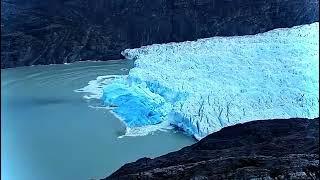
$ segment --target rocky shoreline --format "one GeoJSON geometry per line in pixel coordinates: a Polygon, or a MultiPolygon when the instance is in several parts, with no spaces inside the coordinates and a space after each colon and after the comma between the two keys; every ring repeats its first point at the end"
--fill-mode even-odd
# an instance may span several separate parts
{"type": "Polygon", "coordinates": [[[311,119],[305,119],[295,118],[293,119],[285,119],[265,120],[255,121],[228,127],[210,135],[195,144],[177,151],[153,159],[147,158],[143,158],[131,163],[125,165],[105,179],[208,179],[319,179],[319,118],[311,119]]]}

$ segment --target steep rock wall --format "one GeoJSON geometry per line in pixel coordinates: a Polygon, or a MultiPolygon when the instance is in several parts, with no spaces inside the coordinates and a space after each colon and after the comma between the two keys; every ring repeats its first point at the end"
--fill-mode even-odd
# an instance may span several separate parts
{"type": "Polygon", "coordinates": [[[120,53],[124,49],[159,43],[176,42],[215,36],[226,36],[254,34],[281,27],[291,27],[296,25],[312,23],[319,20],[319,0],[199,0],[97,0],[49,0],[45,1],[39,0],[4,0],[1,4],[1,68],[41,64],[52,64],[88,60],[106,60],[123,58],[120,53]]]}

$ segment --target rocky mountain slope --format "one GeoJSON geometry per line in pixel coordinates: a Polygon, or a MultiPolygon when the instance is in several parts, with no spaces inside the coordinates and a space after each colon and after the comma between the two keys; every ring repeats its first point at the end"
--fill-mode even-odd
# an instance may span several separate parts
{"type": "Polygon", "coordinates": [[[260,179],[319,179],[319,118],[313,119],[283,119],[256,121],[246,123],[224,128],[220,131],[210,135],[193,145],[154,159],[146,158],[139,159],[135,162],[126,164],[106,179],[209,179],[260,179]]]}
{"type": "Polygon", "coordinates": [[[281,27],[291,27],[297,25],[311,23],[319,20],[319,0],[199,0],[152,0],[45,0],[2,0],[1,5],[1,68],[40,64],[49,64],[71,62],[85,60],[105,60],[122,58],[120,52],[125,49],[138,47],[150,44],[183,41],[215,36],[225,36],[254,34],[281,27]]]}

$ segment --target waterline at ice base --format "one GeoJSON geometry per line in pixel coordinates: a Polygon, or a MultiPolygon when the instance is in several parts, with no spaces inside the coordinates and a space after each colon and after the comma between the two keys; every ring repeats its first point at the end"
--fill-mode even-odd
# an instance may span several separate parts
{"type": "Polygon", "coordinates": [[[319,24],[317,22],[312,24],[272,30],[268,32],[255,35],[228,37],[215,37],[179,43],[157,44],[134,49],[127,49],[121,53],[127,58],[135,60],[135,67],[131,69],[128,76],[104,76],[90,82],[88,86],[80,90],[89,93],[86,98],[100,99],[105,107],[111,108],[114,113],[127,125],[127,135],[144,135],[153,131],[177,128],[199,140],[211,133],[218,131],[224,127],[255,120],[290,118],[314,118],[319,116],[319,24]]]}

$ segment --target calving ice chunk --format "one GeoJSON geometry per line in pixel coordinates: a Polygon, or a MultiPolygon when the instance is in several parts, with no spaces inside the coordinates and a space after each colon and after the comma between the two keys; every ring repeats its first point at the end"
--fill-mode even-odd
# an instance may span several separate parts
{"type": "Polygon", "coordinates": [[[253,120],[300,117],[311,118],[318,117],[319,105],[319,75],[319,35],[319,26],[317,22],[313,24],[274,30],[265,33],[254,35],[230,37],[216,37],[181,43],[157,44],[134,49],[127,49],[122,54],[128,59],[135,59],[135,67],[131,69],[128,76],[119,77],[104,87],[102,98],[106,106],[115,106],[114,112],[121,117],[129,128],[140,127],[147,127],[161,123],[177,127],[199,139],[224,127],[253,120]]]}
{"type": "Polygon", "coordinates": [[[102,98],[106,106],[114,106],[118,107],[113,110],[118,116],[122,117],[126,124],[130,128],[139,127],[149,125],[157,124],[162,122],[167,114],[171,108],[171,104],[167,103],[165,99],[161,96],[157,94],[153,93],[146,87],[145,83],[139,83],[131,82],[133,83],[128,83],[127,79],[122,78],[116,80],[111,84],[107,85],[104,89],[104,92],[102,98]]]}

